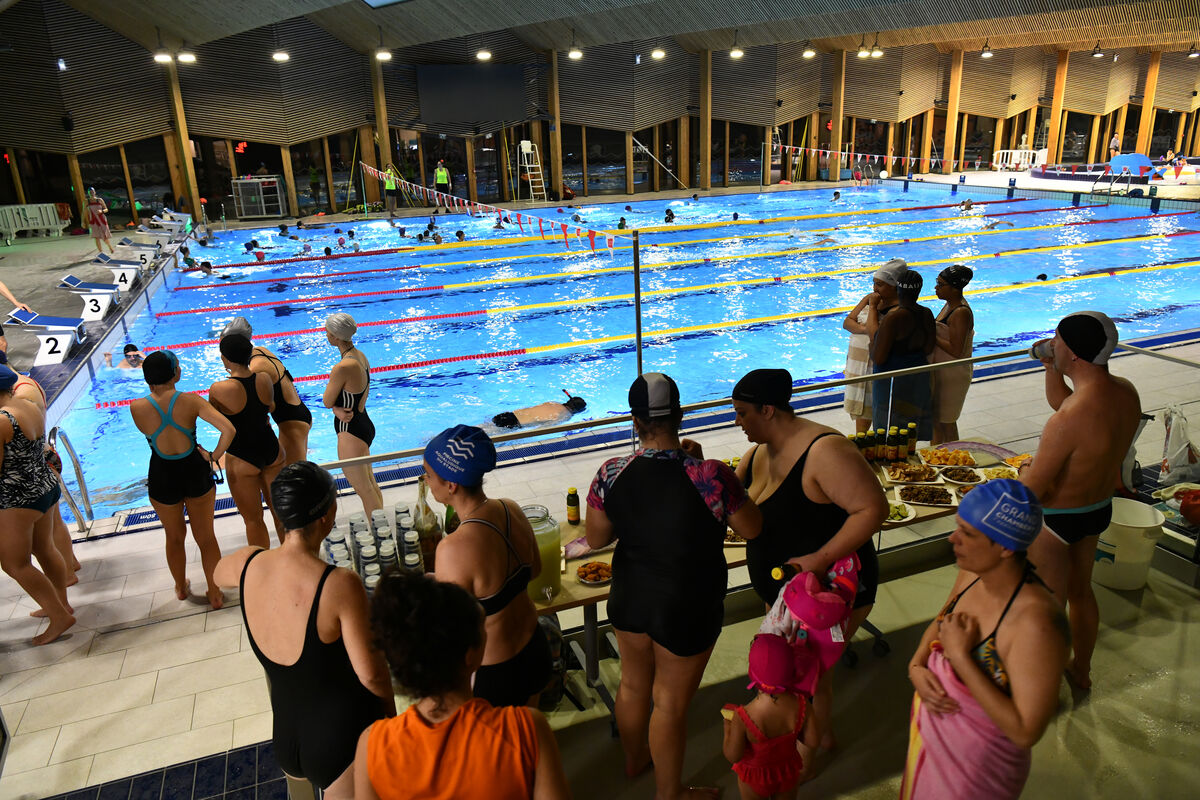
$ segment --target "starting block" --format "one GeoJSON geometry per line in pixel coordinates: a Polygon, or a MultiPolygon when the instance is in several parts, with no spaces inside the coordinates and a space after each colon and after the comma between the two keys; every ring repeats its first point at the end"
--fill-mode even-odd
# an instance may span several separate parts
{"type": "Polygon", "coordinates": [[[75,318],[55,317],[40,315],[35,312],[13,309],[9,313],[5,324],[18,325],[32,330],[39,341],[39,349],[34,362],[34,366],[61,364],[76,345],[82,341],[85,335],[83,331],[84,318],[75,318]]]}
{"type": "Polygon", "coordinates": [[[122,260],[114,259],[102,254],[92,262],[104,266],[113,274],[113,282],[120,290],[129,291],[139,282],[142,265],[141,261],[122,260]]]}
{"type": "Polygon", "coordinates": [[[116,284],[106,284],[86,282],[73,275],[67,275],[60,282],[58,288],[65,289],[80,296],[83,301],[82,319],[86,321],[100,321],[105,317],[113,305],[120,302],[120,286],[116,284]]]}

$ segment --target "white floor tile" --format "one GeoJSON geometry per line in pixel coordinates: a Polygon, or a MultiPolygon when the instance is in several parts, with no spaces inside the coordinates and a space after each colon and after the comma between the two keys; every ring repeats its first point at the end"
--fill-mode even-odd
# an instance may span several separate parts
{"type": "Polygon", "coordinates": [[[115,779],[188,761],[223,752],[233,748],[233,722],[225,723],[158,737],[152,740],[104,751],[96,754],[87,782],[91,785],[101,784],[115,779]]]}
{"type": "MultiPolygon", "coordinates": [[[[89,686],[107,683],[118,679],[124,656],[123,651],[70,661],[30,671],[28,680],[16,680],[13,688],[4,691],[0,697],[5,703],[28,699],[89,686]]],[[[4,685],[0,681],[0,690],[4,685]]]]}
{"type": "Polygon", "coordinates": [[[82,720],[148,705],[153,698],[156,675],[146,674],[86,687],[37,696],[31,699],[17,733],[26,733],[60,726],[82,720]]]}
{"type": "Polygon", "coordinates": [[[26,617],[19,620],[6,622],[2,627],[4,635],[0,640],[0,675],[82,658],[86,653],[94,635],[85,625],[77,625],[53,643],[34,648],[29,641],[45,623],[26,617]]]}
{"type": "Polygon", "coordinates": [[[92,655],[116,651],[204,632],[206,625],[206,615],[201,612],[192,615],[161,621],[148,621],[140,625],[108,633],[98,633],[90,649],[92,655]]]}
{"type": "MultiPolygon", "coordinates": [[[[256,678],[263,674],[262,668],[253,653],[248,650],[164,669],[159,672],[155,695],[155,703],[168,699],[190,695],[195,693],[248,681],[256,678]]],[[[236,634],[237,629],[230,629],[236,634]]]]}
{"type": "Polygon", "coordinates": [[[42,768],[48,765],[59,732],[57,726],[48,729],[25,733],[19,733],[11,739],[9,754],[4,766],[5,776],[42,768]]]}
{"type": "Polygon", "coordinates": [[[130,745],[156,740],[189,730],[194,698],[191,695],[63,725],[51,759],[51,763],[59,763],[130,745]]]}
{"type": "Polygon", "coordinates": [[[252,715],[238,718],[233,721],[233,740],[231,745],[233,749],[272,740],[273,716],[271,710],[252,715]]]}
{"type": "MultiPolygon", "coordinates": [[[[225,628],[209,632],[202,632],[145,644],[131,646],[126,651],[121,677],[159,671],[170,667],[202,661],[214,657],[236,652],[239,646],[239,628],[225,628]]],[[[159,623],[165,625],[171,622],[159,623]]]]}
{"type": "Polygon", "coordinates": [[[80,625],[92,629],[101,628],[138,621],[148,617],[151,609],[151,597],[146,595],[127,597],[106,602],[76,607],[76,617],[80,625]]]}
{"type": "Polygon", "coordinates": [[[258,714],[271,709],[270,700],[265,674],[254,680],[197,693],[193,713],[192,728],[200,728],[258,714]]]}
{"type": "Polygon", "coordinates": [[[85,757],[25,772],[9,774],[6,769],[4,779],[0,784],[0,800],[27,800],[55,795],[77,789],[85,785],[93,762],[93,757],[89,755],[85,757]]]}

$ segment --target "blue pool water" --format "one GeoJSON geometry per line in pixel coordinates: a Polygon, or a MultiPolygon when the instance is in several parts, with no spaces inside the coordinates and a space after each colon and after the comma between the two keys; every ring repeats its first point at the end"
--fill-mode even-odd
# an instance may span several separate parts
{"type": "MultiPolygon", "coordinates": [[[[1123,339],[1197,327],[1200,277],[1194,268],[1151,268],[1110,277],[1109,271],[1200,258],[1194,215],[1141,217],[1149,210],[1130,206],[1074,208],[1062,200],[1006,200],[1002,195],[949,194],[948,187],[887,185],[842,191],[843,201],[834,206],[828,189],[670,201],[677,216],[671,231],[642,233],[644,366],[676,377],[685,403],[728,396],[734,382],[750,368],[784,366],[799,380],[840,375],[845,359],[844,313],[871,289],[871,265],[899,255],[925,276],[929,307],[939,310],[931,289],[938,270],[961,259],[976,271],[969,299],[976,311],[976,354],[1008,350],[1042,336],[1068,311],[1094,307],[1115,317],[1123,339]],[[985,203],[968,212],[940,206],[969,196],[985,203]],[[983,215],[1015,225],[985,232],[983,215]],[[817,232],[837,241],[814,249],[817,232]],[[730,224],[735,210],[746,224],[730,224]]],[[[181,361],[183,390],[201,390],[225,376],[215,344],[193,344],[213,339],[233,316],[246,316],[259,342],[277,352],[298,379],[297,387],[315,415],[309,457],[320,462],[337,458],[331,415],[320,404],[324,381],[302,379],[326,374],[338,356],[320,330],[326,315],[337,310],[351,313],[361,326],[355,342],[375,367],[402,366],[373,374],[369,408],[378,431],[375,453],[420,446],[442,428],[457,423],[482,424],[499,412],[563,397],[561,388],[585,397],[589,407],[578,419],[625,413],[627,388],[636,371],[631,241],[621,238],[611,254],[599,240],[595,254],[572,233],[567,251],[561,233],[504,244],[489,239],[520,236],[519,230],[492,231],[493,220],[454,215],[441,222],[443,237],[464,229],[469,243],[423,247],[399,253],[228,267],[228,281],[178,272],[130,326],[133,343],[174,348],[181,361]]],[[[97,402],[129,400],[146,394],[139,371],[104,370],[60,424],[77,443],[99,515],[146,505],[144,483],[149,451],[124,407],[96,408],[97,402]]],[[[318,252],[338,239],[331,226],[295,232],[302,241],[283,239],[275,229],[224,232],[216,248],[193,247],[193,254],[219,265],[245,263],[242,242],[255,237],[273,259],[294,256],[306,240],[318,252]]],[[[588,204],[581,212],[591,228],[614,228],[621,215],[638,228],[660,225],[666,201],[655,199],[624,212],[622,204],[588,204]]],[[[365,250],[416,245],[382,221],[349,224],[365,250]]],[[[575,209],[541,211],[544,217],[568,222],[575,209]]],[[[410,236],[424,224],[406,220],[410,236]]]]}

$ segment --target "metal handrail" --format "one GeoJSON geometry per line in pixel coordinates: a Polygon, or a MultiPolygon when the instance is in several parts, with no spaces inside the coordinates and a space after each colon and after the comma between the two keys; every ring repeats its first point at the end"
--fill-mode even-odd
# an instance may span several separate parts
{"type": "MultiPolygon", "coordinates": [[[[79,459],[65,432],[56,426],[47,433],[47,442],[51,448],[57,451],[57,443],[60,439],[71,461],[80,490],[86,516],[88,523],[95,521],[86,482],[79,459]]],[[[79,532],[87,532],[87,527],[83,522],[84,517],[73,495],[60,473],[58,479],[64,495],[73,512],[79,532]]]]}

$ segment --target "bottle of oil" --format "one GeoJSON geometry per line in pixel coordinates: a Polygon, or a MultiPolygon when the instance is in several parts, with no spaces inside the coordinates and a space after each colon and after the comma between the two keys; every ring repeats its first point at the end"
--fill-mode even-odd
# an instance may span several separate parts
{"type": "Polygon", "coordinates": [[[887,461],[891,462],[895,462],[899,460],[898,431],[897,426],[893,426],[888,429],[886,440],[887,444],[887,461]]]}
{"type": "Polygon", "coordinates": [[[863,434],[865,439],[864,452],[864,456],[868,462],[874,462],[876,459],[876,439],[874,430],[869,430],[863,434]]]}
{"type": "Polygon", "coordinates": [[[909,450],[910,454],[915,454],[917,450],[917,423],[915,422],[908,423],[907,432],[909,443],[909,450]]]}
{"type": "Polygon", "coordinates": [[[887,429],[883,428],[876,429],[876,460],[880,462],[885,462],[889,460],[887,454],[887,429]]]}
{"type": "Polygon", "coordinates": [[[898,449],[897,460],[902,462],[907,461],[909,454],[908,428],[900,428],[897,434],[897,447],[898,449]]]}
{"type": "Polygon", "coordinates": [[[568,524],[572,525],[576,525],[580,524],[580,501],[576,487],[569,487],[566,500],[566,516],[568,524]]]}

